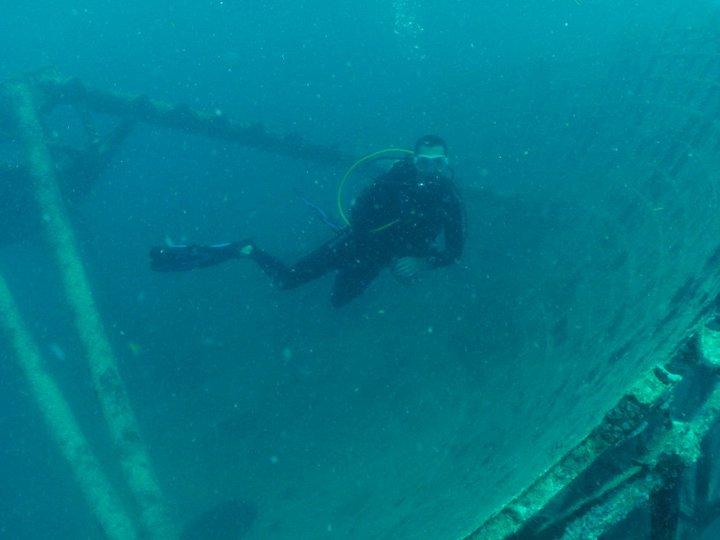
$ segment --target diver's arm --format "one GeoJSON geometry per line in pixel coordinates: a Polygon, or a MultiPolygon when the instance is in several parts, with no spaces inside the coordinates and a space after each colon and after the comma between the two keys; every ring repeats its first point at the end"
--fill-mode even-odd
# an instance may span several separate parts
{"type": "Polygon", "coordinates": [[[462,203],[458,194],[453,189],[446,203],[444,229],[445,245],[444,250],[433,253],[427,258],[427,260],[431,268],[437,268],[449,265],[458,261],[462,255],[465,237],[464,224],[464,216],[462,207],[462,203]]]}

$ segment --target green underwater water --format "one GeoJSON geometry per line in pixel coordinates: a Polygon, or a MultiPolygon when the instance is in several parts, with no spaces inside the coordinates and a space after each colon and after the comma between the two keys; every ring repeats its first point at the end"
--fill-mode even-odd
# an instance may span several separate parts
{"type": "MultiPolygon", "coordinates": [[[[293,194],[297,188],[325,208],[333,209],[335,184],[344,171],[139,125],[94,189],[68,208],[101,313],[157,475],[176,521],[190,531],[241,531],[244,538],[463,538],[584,436],[642,372],[670,354],[718,291],[718,139],[713,120],[717,112],[714,7],[708,3],[681,10],[669,3],[600,4],[588,1],[510,6],[500,2],[479,6],[457,1],[438,6],[409,2],[337,6],[315,1],[293,6],[220,7],[220,3],[182,3],[171,9],[145,4],[134,23],[106,5],[7,8],[20,30],[2,39],[16,47],[0,66],[6,77],[49,62],[105,91],[139,92],[200,108],[222,107],[230,115],[338,147],[355,155],[389,145],[406,145],[426,130],[448,134],[468,215],[468,244],[462,262],[405,287],[384,273],[363,297],[339,312],[330,308],[328,277],[289,293],[273,289],[255,267],[239,263],[182,275],[152,275],[146,261],[147,248],[165,239],[211,242],[250,235],[289,262],[332,235],[293,194]],[[29,30],[32,20],[70,13],[64,33],[48,30],[45,47],[29,30]],[[131,27],[135,32],[122,53],[117,47],[131,27]]],[[[102,533],[45,430],[8,346],[0,343],[4,485],[0,532],[15,538],[102,538],[102,533]]],[[[106,431],[47,240],[29,233],[0,249],[0,262],[27,322],[112,482],[123,485],[116,452],[106,431]]],[[[5,210],[4,228],[34,214],[29,202],[5,210]]],[[[59,137],[76,135],[62,110],[51,122],[59,137]]],[[[17,162],[15,144],[1,141],[5,163],[17,162]]]]}

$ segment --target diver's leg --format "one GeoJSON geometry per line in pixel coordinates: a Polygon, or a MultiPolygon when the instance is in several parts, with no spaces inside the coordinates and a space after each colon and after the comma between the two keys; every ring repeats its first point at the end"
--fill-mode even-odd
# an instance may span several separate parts
{"type": "Polygon", "coordinates": [[[378,275],[381,267],[377,265],[365,264],[360,264],[341,269],[338,273],[336,277],[331,297],[332,306],[337,308],[343,306],[364,292],[365,290],[378,275]]]}
{"type": "Polygon", "coordinates": [[[254,246],[250,256],[273,281],[278,286],[283,289],[291,289],[309,282],[320,277],[329,271],[336,268],[344,245],[344,239],[337,239],[323,245],[310,253],[291,266],[286,265],[272,255],[254,246]]]}

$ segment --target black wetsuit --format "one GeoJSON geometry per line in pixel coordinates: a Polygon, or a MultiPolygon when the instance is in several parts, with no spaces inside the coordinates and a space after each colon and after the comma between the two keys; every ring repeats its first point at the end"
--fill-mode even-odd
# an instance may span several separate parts
{"type": "Polygon", "coordinates": [[[337,271],[331,299],[334,306],[339,307],[361,294],[383,269],[402,257],[425,258],[433,268],[449,265],[461,257],[464,241],[464,211],[453,181],[444,177],[421,182],[412,163],[406,160],[395,164],[391,170],[380,177],[359,196],[351,210],[350,227],[291,266],[287,266],[271,255],[255,246],[251,258],[281,287],[287,289],[297,287],[332,271],[337,271]],[[444,250],[437,249],[434,244],[440,233],[444,234],[444,250]]]}

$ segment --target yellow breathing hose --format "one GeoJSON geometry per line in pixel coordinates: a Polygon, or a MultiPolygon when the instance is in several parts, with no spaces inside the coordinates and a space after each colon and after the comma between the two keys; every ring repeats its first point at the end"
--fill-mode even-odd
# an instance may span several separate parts
{"type": "MultiPolygon", "coordinates": [[[[381,156],[393,153],[398,154],[415,154],[412,150],[400,148],[388,148],[386,149],[374,152],[363,157],[356,161],[348,170],[342,178],[338,186],[337,195],[337,208],[342,220],[346,225],[350,226],[351,224],[343,206],[343,191],[346,183],[358,167],[381,156]]],[[[397,223],[400,220],[396,220],[371,230],[372,233],[376,233],[386,229],[397,223]]]]}

